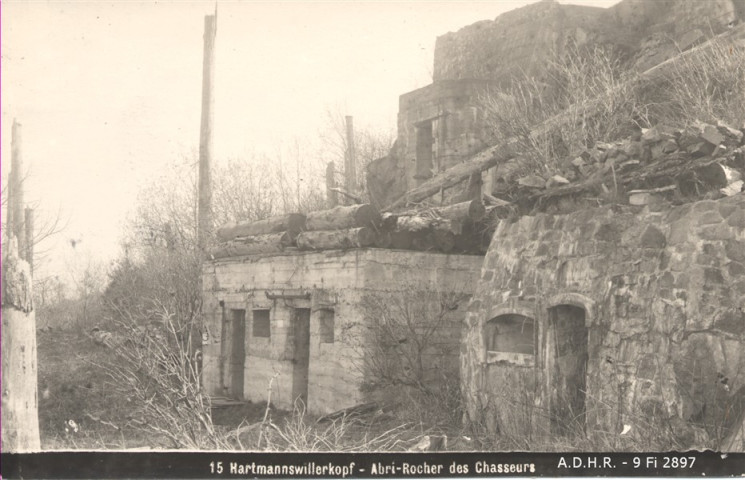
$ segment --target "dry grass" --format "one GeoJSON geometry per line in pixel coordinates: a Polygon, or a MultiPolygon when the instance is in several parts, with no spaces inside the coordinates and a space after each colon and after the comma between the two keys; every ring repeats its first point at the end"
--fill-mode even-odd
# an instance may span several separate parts
{"type": "Polygon", "coordinates": [[[640,130],[661,123],[678,129],[700,121],[716,124],[718,120],[739,128],[745,121],[745,48],[727,39],[716,39],[706,47],[682,55],[659,74],[646,78],[636,73],[623,71],[620,63],[613,52],[599,48],[570,50],[567,55],[555,58],[547,67],[546,82],[530,77],[516,79],[512,87],[503,91],[493,92],[481,99],[486,112],[486,123],[495,145],[513,137],[519,140],[521,155],[517,174],[557,172],[560,161],[566,157],[573,158],[598,142],[612,142],[629,137],[640,130]],[[553,125],[545,128],[535,128],[547,122],[553,125]]]}
{"type": "Polygon", "coordinates": [[[42,449],[122,449],[140,447],[149,444],[148,440],[129,423],[131,419],[128,414],[131,405],[126,398],[115,393],[109,383],[107,373],[100,365],[114,360],[111,351],[95,343],[79,331],[56,331],[39,333],[37,347],[38,351],[39,413],[42,449]],[[77,431],[69,424],[71,419],[77,427],[77,431]]]}

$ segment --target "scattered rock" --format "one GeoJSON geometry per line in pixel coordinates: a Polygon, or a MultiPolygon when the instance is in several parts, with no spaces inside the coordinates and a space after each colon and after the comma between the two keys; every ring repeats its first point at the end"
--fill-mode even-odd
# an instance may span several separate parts
{"type": "Polygon", "coordinates": [[[703,141],[699,142],[691,145],[686,148],[687,152],[694,158],[697,158],[710,155],[714,152],[715,146],[711,143],[703,141]]]}
{"type": "Polygon", "coordinates": [[[623,145],[622,152],[626,155],[631,158],[642,158],[644,154],[644,150],[642,142],[631,142],[623,145]]]}
{"type": "Polygon", "coordinates": [[[721,193],[726,196],[732,196],[741,192],[745,191],[745,183],[741,179],[732,183],[725,187],[720,189],[721,193]]]}
{"type": "Polygon", "coordinates": [[[571,163],[572,165],[578,168],[587,164],[585,160],[582,156],[577,156],[571,163]]]}
{"type": "Polygon", "coordinates": [[[704,124],[701,131],[700,138],[715,146],[722,144],[726,140],[723,134],[719,132],[718,128],[712,125],[704,124]]]}
{"type": "Polygon", "coordinates": [[[537,175],[529,175],[519,179],[518,182],[519,185],[528,187],[533,188],[544,188],[547,182],[541,177],[537,175]]]}
{"type": "Polygon", "coordinates": [[[656,143],[662,140],[662,137],[657,126],[647,129],[642,129],[641,140],[646,144],[651,144],[656,143]]]}
{"type": "Polygon", "coordinates": [[[724,144],[720,144],[715,148],[711,155],[714,157],[718,157],[723,155],[727,152],[727,148],[724,144]]]}
{"type": "Polygon", "coordinates": [[[730,138],[739,145],[741,144],[745,135],[742,131],[736,129],[731,127],[720,121],[717,124],[717,128],[720,133],[726,137],[730,138]]]}
{"type": "Polygon", "coordinates": [[[666,141],[665,141],[662,147],[662,152],[666,154],[672,153],[678,150],[678,144],[674,139],[670,139],[666,141]]]}
{"type": "Polygon", "coordinates": [[[554,175],[547,181],[546,182],[546,188],[551,188],[557,186],[565,185],[570,183],[570,181],[564,177],[563,177],[559,175],[554,175]]]}
{"type": "Polygon", "coordinates": [[[589,177],[595,170],[596,169],[588,165],[585,165],[578,167],[579,173],[585,177],[589,177]]]}
{"type": "Polygon", "coordinates": [[[652,205],[660,203],[662,200],[662,196],[652,193],[645,192],[641,193],[633,193],[629,195],[629,204],[637,206],[652,205]]]}

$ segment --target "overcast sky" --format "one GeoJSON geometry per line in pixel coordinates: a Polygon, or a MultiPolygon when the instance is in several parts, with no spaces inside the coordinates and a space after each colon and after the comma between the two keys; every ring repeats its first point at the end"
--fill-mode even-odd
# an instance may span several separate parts
{"type": "MultiPolygon", "coordinates": [[[[26,185],[26,199],[38,205],[40,217],[60,210],[70,224],[52,245],[55,254],[40,274],[61,273],[80,251],[106,262],[118,253],[122,224],[136,202],[137,188],[198,148],[204,15],[214,12],[215,2],[160,1],[156,2],[2,1],[2,177],[6,180],[10,157],[11,125],[14,117],[23,125],[23,159],[31,174],[26,185]],[[71,251],[69,238],[82,239],[85,248],[71,251]]],[[[287,2],[219,1],[215,64],[215,145],[217,161],[248,156],[247,152],[271,150],[273,145],[289,138],[313,138],[324,126],[326,109],[333,108],[355,117],[355,125],[394,130],[399,94],[430,84],[435,38],[445,33],[533,2],[526,0],[503,0],[487,2],[287,2]]],[[[609,7],[618,0],[564,1],[609,7]]]]}

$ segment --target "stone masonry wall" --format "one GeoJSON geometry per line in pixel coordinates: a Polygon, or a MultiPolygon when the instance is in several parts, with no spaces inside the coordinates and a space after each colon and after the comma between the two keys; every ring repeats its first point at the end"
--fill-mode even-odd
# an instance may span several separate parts
{"type": "Polygon", "coordinates": [[[628,445],[644,445],[652,436],[670,434],[689,445],[706,445],[714,448],[738,415],[745,393],[745,192],[718,200],[706,200],[674,207],[660,205],[652,207],[606,206],[559,216],[543,214],[499,222],[481,272],[481,281],[469,307],[461,353],[461,380],[470,419],[485,423],[492,430],[511,435],[552,435],[551,419],[553,398],[567,385],[558,384],[553,368],[561,362],[556,351],[566,347],[550,333],[560,321],[550,315],[552,306],[568,305],[584,309],[587,346],[571,346],[587,350],[583,417],[578,415],[588,432],[619,432],[624,425],[632,426],[628,445]],[[518,314],[535,320],[534,355],[497,358],[485,349],[487,321],[504,314],[518,314]]]}

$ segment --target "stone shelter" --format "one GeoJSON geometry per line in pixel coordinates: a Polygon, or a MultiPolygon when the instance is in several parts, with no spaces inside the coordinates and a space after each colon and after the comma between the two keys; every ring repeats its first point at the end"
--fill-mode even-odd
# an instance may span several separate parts
{"type": "Polygon", "coordinates": [[[494,433],[548,438],[578,432],[627,432],[622,439],[635,446],[655,435],[677,439],[682,446],[719,445],[741,431],[745,393],[745,194],[742,179],[745,175],[745,132],[728,127],[701,124],[681,131],[648,130],[638,139],[603,146],[585,157],[600,159],[580,182],[544,188],[524,187],[523,197],[531,207],[516,216],[499,220],[482,268],[479,284],[468,309],[461,360],[461,383],[470,421],[484,424],[494,433]]]}
{"type": "Polygon", "coordinates": [[[366,219],[358,213],[371,211],[369,205],[345,207],[303,215],[285,216],[263,221],[225,226],[218,234],[221,240],[203,269],[203,311],[205,326],[203,353],[203,384],[209,394],[259,402],[269,400],[278,408],[291,409],[299,397],[309,412],[321,414],[332,412],[368,401],[371,361],[366,356],[380,354],[381,349],[369,348],[376,343],[373,317],[382,311],[369,308],[369,299],[394,300],[415,305],[423,298],[451,294],[462,295],[463,300],[446,312],[431,348],[423,352],[426,368],[434,377],[438,371],[449,371],[457,378],[460,333],[466,306],[478,278],[482,256],[455,252],[453,241],[447,253],[432,243],[391,246],[387,226],[396,222],[387,217],[384,225],[376,211],[366,219]],[[340,218],[356,210],[358,219],[334,224],[345,228],[330,230],[328,224],[319,224],[319,215],[340,218]],[[362,225],[375,226],[383,240],[377,239],[362,225]]]}

